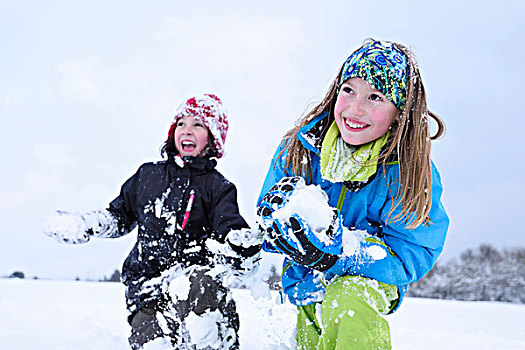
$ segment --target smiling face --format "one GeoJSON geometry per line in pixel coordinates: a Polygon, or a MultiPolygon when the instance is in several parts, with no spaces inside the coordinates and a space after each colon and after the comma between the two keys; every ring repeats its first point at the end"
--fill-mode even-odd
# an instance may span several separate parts
{"type": "Polygon", "coordinates": [[[371,85],[361,78],[351,78],[342,84],[335,104],[334,113],[335,120],[344,141],[349,144],[356,146],[370,142],[379,138],[385,134],[391,126],[393,121],[400,115],[396,106],[382,94],[371,85]]]}
{"type": "Polygon", "coordinates": [[[174,135],[174,139],[175,147],[181,156],[190,156],[197,157],[202,156],[202,152],[208,144],[208,129],[201,120],[192,116],[184,116],[177,120],[174,135]]]}

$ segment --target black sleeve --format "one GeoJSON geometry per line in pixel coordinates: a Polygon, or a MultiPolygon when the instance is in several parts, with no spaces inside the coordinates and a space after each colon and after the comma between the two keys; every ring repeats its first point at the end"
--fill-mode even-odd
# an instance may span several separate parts
{"type": "Polygon", "coordinates": [[[225,179],[218,188],[222,189],[218,192],[210,211],[210,222],[212,223],[214,234],[216,235],[215,239],[222,243],[224,242],[227,234],[232,230],[244,228],[249,228],[249,226],[242,216],[239,211],[237,199],[237,191],[235,185],[225,179]]]}
{"type": "Polygon", "coordinates": [[[118,221],[118,226],[119,236],[125,235],[132,231],[137,225],[138,220],[136,214],[137,192],[140,174],[142,167],[122,185],[120,193],[109,205],[108,211],[110,211],[118,221]]]}

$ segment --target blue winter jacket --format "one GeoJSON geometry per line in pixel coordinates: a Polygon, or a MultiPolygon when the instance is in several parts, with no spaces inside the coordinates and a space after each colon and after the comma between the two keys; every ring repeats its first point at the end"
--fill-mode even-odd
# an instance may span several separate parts
{"type": "MultiPolygon", "coordinates": [[[[380,165],[374,179],[355,192],[345,191],[341,212],[344,226],[353,230],[364,230],[372,236],[361,243],[360,249],[371,249],[377,253],[367,259],[362,257],[342,255],[333,267],[323,273],[316,271],[285,258],[282,280],[283,289],[294,305],[306,305],[322,300],[324,296],[323,279],[329,280],[335,276],[356,275],[367,277],[388,284],[398,286],[399,300],[395,308],[399,306],[410,284],[419,280],[432,268],[443,248],[449,220],[441,201],[442,188],[440,176],[436,168],[432,163],[432,203],[429,217],[432,223],[428,226],[422,225],[412,230],[405,228],[404,221],[384,223],[393,204],[392,194],[395,198],[398,188],[399,167],[397,163],[387,163],[384,168],[380,165]],[[377,254],[378,249],[384,250],[383,254],[377,254]]],[[[306,183],[318,185],[328,194],[330,206],[335,207],[339,203],[344,184],[331,182],[322,178],[320,171],[320,154],[319,141],[312,138],[312,130],[319,127],[320,122],[326,123],[327,114],[323,113],[299,130],[297,138],[307,150],[311,151],[311,160],[312,180],[305,178],[306,183]]],[[[294,176],[293,170],[284,166],[286,154],[280,155],[284,143],[276,151],[261,191],[258,203],[269,189],[283,177],[294,176]]],[[[393,218],[398,212],[399,208],[392,213],[393,218]]]]}

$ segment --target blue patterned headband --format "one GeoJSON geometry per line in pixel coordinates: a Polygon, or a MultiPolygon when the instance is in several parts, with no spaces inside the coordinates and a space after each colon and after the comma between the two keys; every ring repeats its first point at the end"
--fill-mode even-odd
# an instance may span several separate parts
{"type": "Polygon", "coordinates": [[[362,78],[384,95],[401,111],[403,110],[406,102],[408,76],[407,69],[407,58],[404,53],[391,43],[383,41],[374,41],[365,45],[348,57],[343,66],[342,74],[338,86],[338,93],[342,84],[347,80],[354,77],[362,78]]]}

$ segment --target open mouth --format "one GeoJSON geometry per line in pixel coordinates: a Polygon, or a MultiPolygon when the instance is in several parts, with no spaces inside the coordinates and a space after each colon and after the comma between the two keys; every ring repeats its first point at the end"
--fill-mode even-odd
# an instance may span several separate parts
{"type": "Polygon", "coordinates": [[[344,123],[347,129],[351,131],[360,131],[370,127],[370,124],[363,123],[353,120],[351,120],[347,118],[343,118],[344,123]]]}
{"type": "Polygon", "coordinates": [[[181,147],[183,151],[189,153],[193,152],[196,148],[196,144],[194,142],[185,140],[181,142],[181,147]]]}

